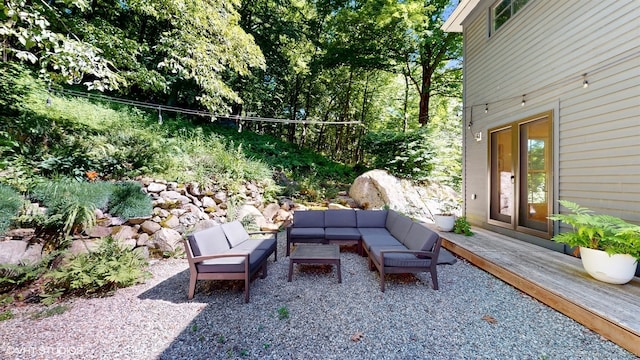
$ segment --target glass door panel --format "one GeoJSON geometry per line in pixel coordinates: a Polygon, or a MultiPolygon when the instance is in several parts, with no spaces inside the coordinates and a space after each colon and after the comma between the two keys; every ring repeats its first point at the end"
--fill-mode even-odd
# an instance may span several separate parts
{"type": "Polygon", "coordinates": [[[550,122],[548,118],[544,118],[521,124],[519,129],[520,163],[520,196],[518,224],[522,226],[542,231],[547,231],[549,208],[549,201],[550,161],[550,122]]]}
{"type": "Polygon", "coordinates": [[[511,128],[493,131],[490,136],[491,156],[491,179],[490,219],[506,223],[511,225],[514,212],[515,197],[514,199],[514,170],[512,150],[512,132],[511,128]]]}

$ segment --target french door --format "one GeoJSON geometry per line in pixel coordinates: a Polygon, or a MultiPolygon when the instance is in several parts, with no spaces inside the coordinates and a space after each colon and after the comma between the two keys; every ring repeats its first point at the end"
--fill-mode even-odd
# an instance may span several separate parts
{"type": "Polygon", "coordinates": [[[548,112],[528,118],[490,130],[489,142],[490,180],[489,222],[496,225],[510,228],[548,238],[551,234],[551,223],[547,218],[551,211],[552,181],[552,113],[548,112]]]}

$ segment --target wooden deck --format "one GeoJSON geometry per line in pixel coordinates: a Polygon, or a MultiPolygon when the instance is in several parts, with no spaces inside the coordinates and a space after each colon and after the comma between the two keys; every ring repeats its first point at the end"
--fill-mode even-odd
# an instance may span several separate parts
{"type": "Polygon", "coordinates": [[[636,355],[640,356],[640,278],[636,277],[627,285],[611,285],[593,279],[583,270],[580,259],[482,229],[474,228],[475,235],[470,237],[447,232],[439,232],[443,240],[443,246],[451,252],[493,275],[580,323],[636,355]]]}

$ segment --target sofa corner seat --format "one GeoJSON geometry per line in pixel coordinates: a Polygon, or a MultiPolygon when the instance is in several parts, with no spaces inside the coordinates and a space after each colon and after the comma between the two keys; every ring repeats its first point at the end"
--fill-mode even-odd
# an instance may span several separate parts
{"type": "Polygon", "coordinates": [[[267,276],[267,259],[273,252],[275,261],[277,261],[277,242],[275,237],[260,239],[252,239],[239,222],[236,221],[216,226],[188,235],[184,242],[190,271],[190,279],[188,293],[188,298],[193,299],[197,280],[245,280],[245,302],[249,302],[249,294],[250,280],[253,275],[260,271],[262,279],[267,276]]]}

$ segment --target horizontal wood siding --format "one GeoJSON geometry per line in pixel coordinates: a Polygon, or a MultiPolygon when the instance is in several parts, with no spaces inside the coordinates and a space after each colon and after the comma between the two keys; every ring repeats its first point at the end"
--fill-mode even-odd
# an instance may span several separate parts
{"type": "Polygon", "coordinates": [[[489,192],[488,175],[488,130],[537,113],[554,110],[553,122],[558,135],[558,197],[575,201],[585,206],[640,223],[640,110],[640,0],[605,1],[591,0],[570,0],[564,1],[530,0],[528,4],[493,35],[489,37],[489,9],[494,1],[484,1],[479,4],[480,9],[464,22],[465,60],[465,121],[474,123],[465,140],[465,198],[469,220],[482,225],[487,219],[489,192]],[[472,136],[480,131],[483,141],[477,142],[472,136]],[[582,87],[585,72],[589,88],[582,87]],[[524,94],[527,105],[520,106],[524,94]],[[490,111],[485,113],[485,103],[490,111]]]}

